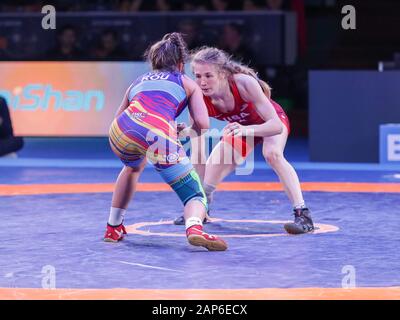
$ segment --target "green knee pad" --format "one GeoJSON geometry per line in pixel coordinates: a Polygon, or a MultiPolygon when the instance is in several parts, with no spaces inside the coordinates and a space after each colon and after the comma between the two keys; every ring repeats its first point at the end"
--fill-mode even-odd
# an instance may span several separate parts
{"type": "Polygon", "coordinates": [[[170,184],[172,188],[177,194],[181,200],[185,206],[190,200],[197,200],[201,202],[205,207],[207,212],[208,208],[208,202],[199,177],[196,171],[192,169],[188,174],[180,178],[176,181],[170,184]]]}

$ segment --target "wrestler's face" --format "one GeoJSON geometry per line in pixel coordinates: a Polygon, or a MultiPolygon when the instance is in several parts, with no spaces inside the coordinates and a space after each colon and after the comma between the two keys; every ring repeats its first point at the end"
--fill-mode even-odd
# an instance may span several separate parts
{"type": "Polygon", "coordinates": [[[219,94],[220,85],[223,80],[223,76],[221,72],[218,71],[217,67],[211,64],[201,63],[193,63],[192,68],[193,66],[193,72],[195,76],[195,81],[200,87],[202,91],[205,96],[211,96],[219,94]]]}

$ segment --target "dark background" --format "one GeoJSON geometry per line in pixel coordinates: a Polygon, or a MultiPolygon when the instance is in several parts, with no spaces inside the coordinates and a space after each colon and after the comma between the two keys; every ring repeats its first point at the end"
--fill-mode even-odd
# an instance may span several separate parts
{"type": "MultiPolygon", "coordinates": [[[[166,32],[179,31],[186,33],[190,49],[203,45],[215,45],[226,50],[236,58],[256,69],[261,77],[273,87],[273,98],[283,106],[292,121],[292,136],[309,137],[309,98],[308,71],[313,70],[377,70],[379,61],[387,61],[388,66],[396,66],[396,52],[400,52],[400,0],[368,0],[352,1],[330,0],[277,0],[229,1],[215,0],[211,1],[151,0],[102,0],[80,1],[65,0],[43,1],[19,1],[1,0],[0,5],[0,60],[5,61],[37,60],[42,61],[134,61],[141,60],[144,50],[166,32]],[[43,30],[41,26],[41,7],[48,4],[54,5],[57,11],[57,30],[43,30]],[[285,21],[291,15],[296,17],[293,59],[285,58],[290,48],[285,47],[286,32],[285,21]],[[356,8],[357,30],[342,30],[342,7],[349,4],[356,8]],[[74,48],[68,53],[61,53],[61,41],[67,41],[74,48]],[[238,41],[236,48],[229,46],[238,41]]],[[[335,96],[335,88],[331,89],[331,97],[335,96]]]]}

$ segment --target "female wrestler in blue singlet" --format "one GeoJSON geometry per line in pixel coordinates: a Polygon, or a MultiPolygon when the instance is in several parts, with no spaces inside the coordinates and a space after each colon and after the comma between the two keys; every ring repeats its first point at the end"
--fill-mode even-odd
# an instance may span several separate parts
{"type": "Polygon", "coordinates": [[[152,71],[141,76],[128,88],[122,103],[110,128],[110,144],[112,149],[125,165],[117,180],[113,196],[111,209],[104,240],[111,242],[117,242],[123,238],[126,231],[123,225],[123,220],[126,209],[133,195],[140,175],[147,159],[153,164],[164,180],[177,194],[184,205],[184,213],[186,224],[186,235],[190,244],[204,247],[209,250],[222,251],[228,249],[225,241],[215,236],[210,235],[202,231],[202,223],[205,217],[208,203],[199,178],[178,139],[175,119],[188,104],[190,113],[194,120],[193,129],[197,131],[208,128],[209,121],[206,107],[204,103],[201,90],[194,81],[182,73],[184,64],[188,54],[185,44],[180,34],[172,33],[164,36],[162,40],[150,47],[146,54],[152,67],[152,71]]]}

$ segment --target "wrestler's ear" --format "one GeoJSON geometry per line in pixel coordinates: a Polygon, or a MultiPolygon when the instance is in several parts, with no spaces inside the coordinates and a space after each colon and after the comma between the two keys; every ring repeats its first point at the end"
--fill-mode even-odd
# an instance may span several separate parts
{"type": "Polygon", "coordinates": [[[226,70],[222,69],[221,69],[217,71],[219,75],[219,77],[223,79],[227,79],[228,77],[228,72],[226,70]]]}
{"type": "Polygon", "coordinates": [[[183,62],[179,62],[178,66],[178,70],[182,73],[184,72],[184,63],[183,62]]]}

